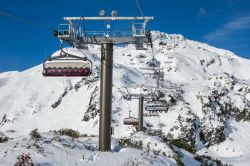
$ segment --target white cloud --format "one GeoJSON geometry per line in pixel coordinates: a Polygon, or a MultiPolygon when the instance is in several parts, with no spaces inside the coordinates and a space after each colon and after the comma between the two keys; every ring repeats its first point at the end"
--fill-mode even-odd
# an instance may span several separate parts
{"type": "Polygon", "coordinates": [[[205,17],[210,18],[215,16],[219,11],[219,10],[212,11],[208,11],[204,6],[202,6],[199,11],[199,17],[205,17]]]}
{"type": "Polygon", "coordinates": [[[230,30],[238,30],[250,28],[250,16],[245,16],[247,17],[242,17],[236,20],[231,22],[226,25],[226,28],[230,30]]]}
{"type": "Polygon", "coordinates": [[[227,2],[228,6],[232,7],[240,4],[248,2],[250,0],[227,0],[227,2]]]}
{"type": "Polygon", "coordinates": [[[201,7],[199,11],[199,16],[202,16],[200,17],[205,16],[207,15],[207,11],[206,11],[205,7],[201,7]]]}
{"type": "Polygon", "coordinates": [[[243,16],[245,17],[240,17],[227,23],[214,31],[204,36],[204,38],[208,41],[225,40],[229,35],[234,34],[240,31],[249,29],[250,27],[250,16],[243,16]]]}

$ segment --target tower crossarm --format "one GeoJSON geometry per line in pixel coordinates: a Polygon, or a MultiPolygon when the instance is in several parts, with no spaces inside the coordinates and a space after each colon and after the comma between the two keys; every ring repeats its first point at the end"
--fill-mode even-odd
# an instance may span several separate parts
{"type": "Polygon", "coordinates": [[[113,37],[98,36],[92,35],[94,36],[89,36],[75,37],[77,38],[69,36],[67,37],[61,36],[63,37],[57,37],[60,39],[66,42],[66,43],[70,43],[87,44],[101,44],[105,43],[122,44],[126,44],[143,43],[148,43],[148,39],[146,36],[144,37],[125,36],[111,36],[113,37]]]}
{"type": "Polygon", "coordinates": [[[54,35],[58,37],[61,40],[73,46],[79,47],[85,44],[102,44],[106,43],[119,44],[141,44],[150,42],[150,32],[146,30],[146,26],[149,21],[154,19],[154,17],[144,16],[146,17],[138,17],[134,16],[128,17],[113,16],[109,17],[103,16],[97,17],[64,17],[63,19],[69,23],[67,24],[60,24],[57,31],[54,32],[54,35]],[[106,31],[87,31],[79,26],[77,25],[82,21],[105,21],[106,25],[106,31]],[[123,21],[132,21],[132,29],[130,32],[126,31],[110,31],[110,21],[123,21]]]}
{"type": "Polygon", "coordinates": [[[65,17],[63,18],[64,20],[70,22],[68,21],[81,20],[110,20],[108,21],[117,20],[129,20],[127,21],[131,20],[133,21],[134,20],[143,20],[147,21],[152,20],[155,18],[150,16],[140,17],[135,16],[131,16],[129,17],[65,17]]]}

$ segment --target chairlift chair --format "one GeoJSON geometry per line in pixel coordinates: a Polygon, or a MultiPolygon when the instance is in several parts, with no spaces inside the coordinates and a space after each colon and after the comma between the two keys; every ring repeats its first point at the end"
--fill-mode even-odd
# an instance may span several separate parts
{"type": "Polygon", "coordinates": [[[124,125],[133,125],[134,125],[134,126],[139,124],[139,122],[138,118],[130,117],[126,118],[125,117],[123,121],[124,125]]]}
{"type": "Polygon", "coordinates": [[[162,112],[162,111],[167,112],[168,110],[168,106],[166,100],[156,100],[154,101],[148,101],[145,105],[145,111],[152,112],[159,112],[157,111],[162,112]]]}
{"type": "MultiPolygon", "coordinates": [[[[144,22],[142,23],[135,23],[135,21],[132,25],[132,36],[135,38],[140,39],[146,36],[145,27],[146,26],[144,22]]],[[[135,44],[136,50],[147,50],[147,46],[146,48],[143,43],[137,43],[135,44]]]]}
{"type": "Polygon", "coordinates": [[[62,50],[61,51],[59,56],[51,57],[48,58],[44,61],[43,66],[43,75],[46,76],[90,76],[92,72],[92,62],[86,57],[81,57],[70,54],[62,50]]]}
{"type": "Polygon", "coordinates": [[[125,117],[123,121],[124,125],[135,125],[133,126],[138,125],[139,125],[139,121],[138,118],[131,117],[130,114],[131,110],[129,111],[129,115],[126,119],[125,117]]]}
{"type": "Polygon", "coordinates": [[[147,50],[147,46],[146,48],[143,43],[136,43],[135,46],[136,50],[147,50]]]}

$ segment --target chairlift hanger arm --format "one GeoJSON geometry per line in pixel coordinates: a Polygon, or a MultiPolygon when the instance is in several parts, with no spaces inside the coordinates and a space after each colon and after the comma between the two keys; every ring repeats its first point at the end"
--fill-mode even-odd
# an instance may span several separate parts
{"type": "Polygon", "coordinates": [[[163,70],[165,68],[149,68],[141,67],[138,69],[151,70],[163,70]]]}
{"type": "Polygon", "coordinates": [[[89,61],[91,64],[92,62],[87,58],[73,56],[69,56],[61,55],[63,56],[54,57],[50,57],[45,60],[48,61],[61,61],[66,60],[61,58],[70,58],[68,57],[72,58],[76,58],[74,59],[69,59],[73,61],[76,60],[89,61]]]}
{"type": "Polygon", "coordinates": [[[50,57],[46,60],[65,60],[61,58],[75,58],[70,60],[77,60],[90,61],[89,59],[85,57],[86,58],[82,57],[81,57],[69,54],[63,51],[61,51],[65,54],[59,56],[51,57],[50,57]]]}
{"type": "MultiPolygon", "coordinates": [[[[150,97],[144,97],[143,95],[143,97],[145,101],[153,99],[150,97]]],[[[139,95],[138,97],[131,97],[131,99],[139,99],[139,95]]]]}
{"type": "Polygon", "coordinates": [[[135,98],[144,97],[145,98],[153,96],[152,95],[152,93],[144,94],[139,94],[138,94],[131,93],[127,95],[131,95],[130,96],[135,98]]]}
{"type": "Polygon", "coordinates": [[[64,17],[63,19],[69,22],[69,21],[78,20],[143,20],[147,21],[152,20],[155,18],[150,16],[144,17],[139,17],[133,16],[135,17],[131,16],[133,17],[64,17]]]}

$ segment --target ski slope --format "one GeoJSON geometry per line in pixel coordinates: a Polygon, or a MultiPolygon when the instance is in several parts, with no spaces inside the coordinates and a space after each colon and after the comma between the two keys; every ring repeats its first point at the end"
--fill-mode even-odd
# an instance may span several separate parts
{"type": "MultiPolygon", "coordinates": [[[[99,104],[99,80],[98,73],[100,62],[100,47],[89,44],[88,50],[77,50],[73,48],[67,48],[63,50],[79,56],[89,56],[95,64],[95,75],[88,78],[67,77],[42,77],[42,64],[24,71],[0,73],[0,135],[13,138],[5,143],[0,143],[0,165],[14,165],[17,156],[21,153],[30,153],[33,161],[38,165],[123,165],[130,160],[138,160],[139,165],[176,165],[177,163],[173,156],[176,152],[158,136],[150,136],[144,133],[136,133],[135,127],[123,125],[123,119],[128,116],[130,110],[133,117],[138,117],[138,100],[124,100],[123,95],[127,93],[143,93],[155,90],[156,80],[146,73],[150,72],[141,68],[149,68],[148,63],[152,58],[152,50],[135,50],[134,44],[123,47],[115,46],[114,51],[112,111],[112,126],[114,130],[112,137],[112,146],[113,152],[98,152],[99,104]],[[68,128],[79,131],[80,133],[95,136],[72,140],[68,137],[58,137],[48,131],[63,129],[68,128]],[[43,154],[32,146],[33,142],[29,140],[29,133],[36,127],[43,137],[38,143],[44,150],[43,154]],[[142,141],[142,148],[121,147],[117,141],[122,138],[129,138],[133,141],[142,141]],[[89,150],[86,145],[93,145],[93,149],[89,150]],[[93,110],[88,109],[90,105],[94,106],[93,110]],[[154,151],[161,151],[156,155],[154,151]],[[27,149],[28,144],[32,147],[27,149]],[[13,148],[17,143],[17,147],[13,148]]],[[[224,163],[236,165],[246,165],[250,164],[249,135],[250,123],[235,112],[236,109],[232,111],[232,116],[219,115],[222,107],[218,104],[229,102],[235,108],[247,115],[249,114],[250,98],[250,75],[249,71],[250,61],[242,58],[229,51],[213,47],[206,44],[186,39],[182,35],[168,34],[153,30],[153,51],[159,68],[163,68],[164,74],[164,79],[161,83],[160,89],[166,94],[166,101],[170,94],[177,102],[170,106],[168,113],[162,113],[157,117],[144,117],[144,125],[148,123],[152,124],[154,129],[161,129],[165,136],[170,136],[175,139],[184,139],[190,136],[190,144],[196,148],[196,154],[209,156],[219,159],[224,163]],[[221,142],[215,139],[217,133],[211,132],[223,128],[222,132],[225,140],[221,142]],[[201,131],[205,133],[213,133],[203,141],[200,135],[201,131]],[[218,98],[209,96],[214,95],[215,90],[222,95],[218,98]],[[205,108],[205,103],[212,104],[210,108],[205,108]]],[[[182,149],[177,149],[182,155],[182,162],[186,165],[199,165],[202,164],[194,159],[194,155],[182,149]]],[[[52,56],[58,55],[56,51],[52,56]]]]}

